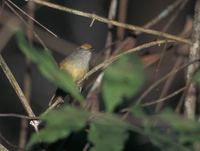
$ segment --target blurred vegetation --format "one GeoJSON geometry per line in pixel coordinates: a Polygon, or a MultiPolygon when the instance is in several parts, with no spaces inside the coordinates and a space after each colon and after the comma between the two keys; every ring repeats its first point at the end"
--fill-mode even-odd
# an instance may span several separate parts
{"type": "MultiPolygon", "coordinates": [[[[31,138],[27,146],[30,150],[32,145],[43,142],[49,143],[49,144],[68,137],[72,134],[75,135],[81,131],[85,131],[87,134],[87,140],[90,145],[90,151],[118,151],[123,150],[125,143],[129,138],[129,133],[132,131],[147,137],[154,145],[162,150],[182,150],[186,151],[189,150],[195,150],[196,143],[199,143],[200,137],[200,124],[196,121],[188,120],[170,110],[164,111],[160,114],[156,115],[150,115],[145,112],[142,107],[133,105],[129,109],[131,115],[135,118],[139,119],[139,124],[134,124],[127,120],[122,118],[122,116],[112,111],[122,102],[124,98],[128,98],[134,96],[140,89],[144,79],[143,67],[139,60],[136,56],[124,56],[115,62],[106,69],[102,87],[103,98],[106,108],[103,112],[95,113],[70,105],[64,107],[58,110],[52,110],[47,114],[40,117],[41,121],[45,123],[45,127],[38,133],[32,134],[31,138]]],[[[41,50],[29,46],[22,34],[18,32],[17,36],[20,48],[24,54],[36,64],[43,76],[58,86],[62,87],[64,90],[68,91],[75,97],[81,100],[82,98],[76,88],[74,83],[72,83],[70,77],[59,70],[49,51],[41,50]]]]}

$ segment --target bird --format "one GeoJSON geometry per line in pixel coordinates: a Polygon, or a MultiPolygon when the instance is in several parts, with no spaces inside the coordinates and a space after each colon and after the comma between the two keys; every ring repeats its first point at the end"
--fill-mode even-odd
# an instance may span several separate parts
{"type": "MultiPolygon", "coordinates": [[[[89,69],[89,64],[91,59],[92,53],[93,48],[91,44],[85,43],[76,49],[78,50],[73,52],[72,53],[60,62],[59,66],[60,70],[61,70],[68,73],[72,78],[72,79],[78,86],[78,81],[82,79],[88,71],[89,69]]],[[[68,94],[70,97],[70,94],[62,89],[61,88],[57,88],[54,94],[49,103],[49,106],[51,106],[56,102],[61,102],[58,104],[64,103],[64,99],[68,94]]],[[[81,90],[81,87],[80,88],[81,90]]]]}

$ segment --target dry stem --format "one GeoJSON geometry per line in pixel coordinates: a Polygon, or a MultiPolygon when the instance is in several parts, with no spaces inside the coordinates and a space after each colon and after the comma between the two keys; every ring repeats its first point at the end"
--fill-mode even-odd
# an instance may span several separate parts
{"type": "MultiPolygon", "coordinates": [[[[22,90],[17,82],[9,68],[3,58],[1,54],[0,56],[0,65],[8,79],[13,88],[18,96],[20,100],[20,101],[22,104],[27,113],[30,117],[35,117],[35,115],[30,106],[27,99],[24,94],[22,90]]],[[[37,131],[37,126],[36,124],[34,125],[35,122],[33,120],[33,125],[36,131],[37,131]]]]}
{"type": "Polygon", "coordinates": [[[152,47],[158,45],[160,46],[161,44],[172,43],[176,41],[168,40],[157,40],[159,41],[155,41],[143,44],[136,47],[123,52],[117,55],[111,57],[100,64],[96,66],[87,73],[78,83],[81,83],[82,82],[94,73],[99,70],[103,68],[105,68],[112,63],[117,60],[124,55],[140,51],[146,48],[152,47]]]}
{"type": "Polygon", "coordinates": [[[38,4],[45,6],[62,11],[66,12],[80,16],[92,19],[92,20],[96,20],[100,22],[123,28],[134,31],[141,32],[153,35],[160,37],[169,39],[184,43],[189,44],[191,44],[191,42],[190,40],[178,37],[177,36],[166,33],[161,32],[156,30],[147,29],[139,26],[122,23],[114,20],[110,20],[106,18],[100,16],[92,13],[88,13],[80,11],[66,7],[52,3],[46,1],[40,0],[31,0],[38,4]]]}
{"type": "MultiPolygon", "coordinates": [[[[193,29],[193,43],[191,46],[190,50],[189,61],[194,59],[199,58],[200,42],[200,0],[198,0],[196,1],[195,10],[194,22],[193,29]]],[[[184,105],[185,107],[185,113],[186,117],[190,119],[194,119],[195,118],[196,106],[196,102],[197,98],[196,94],[197,92],[196,85],[192,82],[189,88],[186,96],[184,105]]],[[[196,63],[189,66],[186,74],[187,82],[189,82],[192,78],[194,74],[199,67],[199,63],[196,63]]]]}

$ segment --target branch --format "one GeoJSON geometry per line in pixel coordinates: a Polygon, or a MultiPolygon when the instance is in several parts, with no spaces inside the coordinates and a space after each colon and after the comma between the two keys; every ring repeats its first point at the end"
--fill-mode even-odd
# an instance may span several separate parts
{"type": "MultiPolygon", "coordinates": [[[[32,46],[34,35],[34,20],[31,19],[34,18],[35,3],[34,3],[31,1],[29,1],[26,8],[28,13],[23,13],[26,14],[28,15],[27,19],[26,34],[30,45],[32,46]]],[[[25,60],[25,67],[23,83],[23,90],[25,95],[28,100],[29,101],[30,101],[31,95],[32,84],[31,73],[32,70],[31,65],[32,67],[31,59],[30,61],[27,57],[25,60]]],[[[19,142],[18,143],[20,148],[25,148],[27,142],[28,134],[28,126],[29,124],[27,120],[25,119],[21,119],[20,128],[19,138],[19,142]]],[[[13,8],[15,5],[15,8],[19,10],[22,14],[24,11],[13,3],[13,8]]],[[[12,3],[11,1],[10,3],[12,3]]]]}
{"type": "Polygon", "coordinates": [[[149,22],[146,24],[142,26],[145,28],[149,28],[153,26],[164,18],[166,17],[175,10],[177,6],[181,4],[182,0],[177,0],[175,1],[171,4],[166,7],[168,8],[166,8],[154,18],[149,22]]]}
{"type": "Polygon", "coordinates": [[[200,59],[197,59],[193,60],[190,62],[181,66],[178,68],[174,70],[173,70],[160,79],[158,80],[153,84],[139,97],[137,102],[136,103],[136,104],[140,104],[142,101],[149,93],[150,92],[154,89],[161,83],[169,77],[174,74],[182,70],[190,65],[200,61],[200,59]]]}
{"type": "MultiPolygon", "coordinates": [[[[22,148],[21,148],[13,144],[9,141],[0,133],[0,139],[5,142],[5,143],[11,147],[16,150],[22,150],[22,151],[26,149],[22,148]]],[[[0,144],[0,151],[8,151],[7,148],[6,148],[0,144]]]]}
{"type": "Polygon", "coordinates": [[[163,102],[175,96],[181,92],[185,90],[186,87],[182,87],[184,88],[181,88],[174,92],[166,96],[155,101],[144,103],[141,105],[144,107],[152,105],[163,102]]]}
{"type": "MultiPolygon", "coordinates": [[[[119,22],[126,22],[127,13],[128,1],[129,0],[120,0],[119,3],[119,11],[118,15],[119,13],[118,18],[119,22]]],[[[123,28],[117,28],[117,34],[116,32],[117,36],[117,39],[122,40],[124,39],[125,31],[125,29],[123,28]]]]}
{"type": "Polygon", "coordinates": [[[1,55],[0,56],[0,65],[7,77],[10,83],[18,96],[21,102],[29,116],[34,117],[35,117],[35,115],[32,110],[28,102],[28,101],[25,96],[17,82],[10,70],[6,63],[1,55]]]}
{"type": "MultiPolygon", "coordinates": [[[[149,93],[150,92],[154,89],[161,83],[169,77],[174,74],[182,70],[190,65],[200,61],[200,59],[195,59],[197,60],[194,60],[186,64],[185,64],[174,70],[173,70],[160,79],[158,80],[153,84],[140,96],[135,104],[136,105],[140,104],[143,100],[149,93]]],[[[127,112],[123,115],[123,119],[125,119],[130,113],[130,108],[125,108],[127,109],[123,109],[122,112],[127,112]]],[[[187,89],[188,83],[185,88],[183,89],[187,89]]]]}
{"type": "MultiPolygon", "coordinates": [[[[189,61],[194,59],[199,58],[200,40],[200,0],[198,0],[196,1],[195,10],[194,22],[193,29],[193,42],[190,48],[190,50],[189,61]]],[[[186,96],[184,105],[185,107],[185,113],[186,117],[190,119],[194,119],[195,117],[196,108],[197,94],[196,96],[197,90],[196,85],[192,82],[189,88],[186,96]]],[[[191,80],[195,72],[199,67],[199,63],[196,63],[189,66],[186,74],[187,82],[191,80]]]]}
{"type": "Polygon", "coordinates": [[[31,0],[38,4],[49,7],[55,9],[65,12],[66,12],[80,16],[92,19],[93,21],[96,20],[100,22],[108,24],[119,27],[134,31],[141,32],[153,35],[160,37],[169,39],[184,43],[189,44],[191,44],[191,41],[187,39],[182,38],[166,33],[165,33],[158,31],[144,28],[139,26],[128,24],[123,23],[113,20],[108,19],[92,13],[88,13],[80,11],[66,7],[52,3],[46,1],[40,0],[31,0]]]}
{"type": "Polygon", "coordinates": [[[109,65],[113,63],[113,62],[117,60],[124,55],[140,51],[146,48],[152,47],[158,45],[169,43],[172,43],[176,41],[168,40],[157,40],[159,41],[155,41],[143,44],[136,47],[123,52],[117,55],[113,56],[96,66],[92,69],[78,82],[80,84],[81,83],[90,76],[97,71],[101,69],[105,68],[109,65]]]}
{"type": "MultiPolygon", "coordinates": [[[[34,17],[33,17],[24,11],[14,3],[10,0],[7,0],[10,4],[20,12],[31,20],[45,30],[52,35],[57,38],[58,36],[55,34],[50,30],[43,25],[41,23],[34,19],[34,17]]],[[[8,4],[6,1],[5,3],[8,5],[8,4]]]]}
{"type": "MultiPolygon", "coordinates": [[[[20,100],[20,101],[22,104],[27,113],[30,117],[35,117],[35,115],[30,106],[27,99],[24,94],[22,90],[17,82],[9,68],[3,58],[1,54],[0,55],[0,65],[7,77],[10,83],[18,96],[20,100]]],[[[32,121],[32,124],[37,132],[37,129],[38,131],[37,126],[38,126],[36,121],[32,121]]]]}
{"type": "Polygon", "coordinates": [[[0,150],[3,151],[8,151],[7,147],[6,149],[1,143],[0,146],[0,150]]]}
{"type": "Polygon", "coordinates": [[[39,118],[35,117],[26,116],[18,114],[12,113],[0,113],[0,117],[13,117],[22,119],[31,120],[39,120],[39,118]]]}

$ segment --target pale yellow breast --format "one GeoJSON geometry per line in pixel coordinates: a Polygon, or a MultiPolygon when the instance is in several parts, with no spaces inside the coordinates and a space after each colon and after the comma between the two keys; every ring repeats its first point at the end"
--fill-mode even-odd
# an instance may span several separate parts
{"type": "Polygon", "coordinates": [[[75,63],[72,62],[74,61],[65,60],[64,61],[60,63],[60,69],[67,72],[71,75],[72,78],[75,82],[83,78],[86,73],[87,73],[88,69],[88,67],[84,68],[82,68],[78,67],[75,63]]]}

